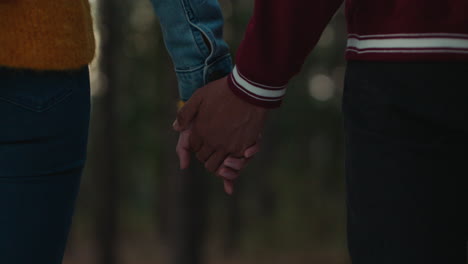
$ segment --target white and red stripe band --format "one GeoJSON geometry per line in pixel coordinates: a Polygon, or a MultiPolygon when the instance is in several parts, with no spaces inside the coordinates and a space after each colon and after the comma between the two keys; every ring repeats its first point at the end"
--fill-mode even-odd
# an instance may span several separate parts
{"type": "Polygon", "coordinates": [[[280,106],[286,92],[286,85],[282,86],[271,86],[257,83],[248,79],[239,72],[236,65],[228,78],[229,85],[231,89],[234,93],[242,98],[247,101],[258,106],[269,108],[275,108],[280,106]]]}
{"type": "Polygon", "coordinates": [[[368,35],[348,34],[347,52],[359,54],[374,53],[386,54],[391,53],[398,53],[402,54],[406,53],[419,54],[449,53],[458,54],[468,54],[468,34],[442,33],[414,33],[410,34],[388,34],[368,35]]]}

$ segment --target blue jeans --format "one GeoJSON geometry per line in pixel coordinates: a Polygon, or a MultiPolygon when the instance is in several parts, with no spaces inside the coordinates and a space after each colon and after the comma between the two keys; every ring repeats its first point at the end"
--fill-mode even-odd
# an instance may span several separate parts
{"type": "Polygon", "coordinates": [[[90,111],[90,91],[88,67],[73,71],[46,71],[16,70],[0,67],[0,264],[61,264],[71,222],[83,168],[85,163],[90,111]]]}

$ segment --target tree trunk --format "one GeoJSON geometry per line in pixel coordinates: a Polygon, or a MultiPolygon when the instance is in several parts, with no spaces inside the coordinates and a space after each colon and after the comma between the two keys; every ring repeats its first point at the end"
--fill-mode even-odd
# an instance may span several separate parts
{"type": "Polygon", "coordinates": [[[171,238],[170,243],[171,247],[170,264],[198,264],[203,263],[203,246],[205,238],[207,217],[207,205],[208,201],[207,182],[207,176],[204,172],[204,167],[197,161],[193,160],[192,164],[188,170],[182,171],[171,177],[172,204],[170,218],[170,224],[171,238]]]}
{"type": "Polygon", "coordinates": [[[104,79],[101,83],[104,92],[94,103],[95,120],[99,120],[99,124],[96,124],[95,145],[94,149],[95,161],[93,174],[97,192],[96,199],[96,216],[97,256],[99,264],[114,264],[118,263],[116,251],[118,241],[117,232],[118,206],[119,178],[118,168],[119,160],[117,149],[117,138],[116,129],[117,118],[115,110],[117,79],[117,71],[116,67],[117,63],[117,43],[119,43],[119,29],[118,17],[116,13],[117,7],[114,0],[100,0],[99,7],[102,28],[101,29],[101,43],[100,52],[101,56],[100,67],[104,79]]]}

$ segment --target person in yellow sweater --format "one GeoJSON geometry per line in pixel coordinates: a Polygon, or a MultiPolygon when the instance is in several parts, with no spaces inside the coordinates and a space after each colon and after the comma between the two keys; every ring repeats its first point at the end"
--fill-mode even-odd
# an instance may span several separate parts
{"type": "Polygon", "coordinates": [[[75,0],[0,0],[0,263],[9,264],[60,264],[62,260],[86,155],[86,149],[90,111],[90,87],[87,64],[94,58],[94,39],[89,5],[87,1],[75,0]]]}
{"type": "MultiPolygon", "coordinates": [[[[87,0],[0,0],[0,264],[61,264],[79,187],[80,179],[86,159],[86,152],[90,114],[90,87],[88,65],[94,57],[95,45],[89,4],[87,0]]],[[[216,0],[195,1],[153,0],[154,6],[160,20],[168,50],[174,61],[182,100],[186,101],[197,88],[229,74],[232,68],[230,55],[226,44],[222,39],[222,15],[216,0]]],[[[228,188],[247,160],[228,157],[228,161],[235,164],[230,167],[228,162],[217,175],[223,177],[228,188]]]]}

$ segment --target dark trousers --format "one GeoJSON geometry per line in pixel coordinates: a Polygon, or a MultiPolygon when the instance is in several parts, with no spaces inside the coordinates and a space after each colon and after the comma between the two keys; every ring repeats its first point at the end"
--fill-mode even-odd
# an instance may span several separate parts
{"type": "Polygon", "coordinates": [[[86,148],[90,110],[90,95],[88,71],[86,67],[80,70],[63,72],[18,70],[0,68],[0,264],[61,264],[73,213],[75,201],[79,187],[80,179],[86,156],[86,148]]]}
{"type": "Polygon", "coordinates": [[[348,64],[343,99],[343,108],[345,123],[348,226],[348,245],[353,264],[466,264],[468,229],[467,179],[468,175],[468,63],[442,63],[430,62],[422,63],[362,62],[355,61],[348,64]]]}

